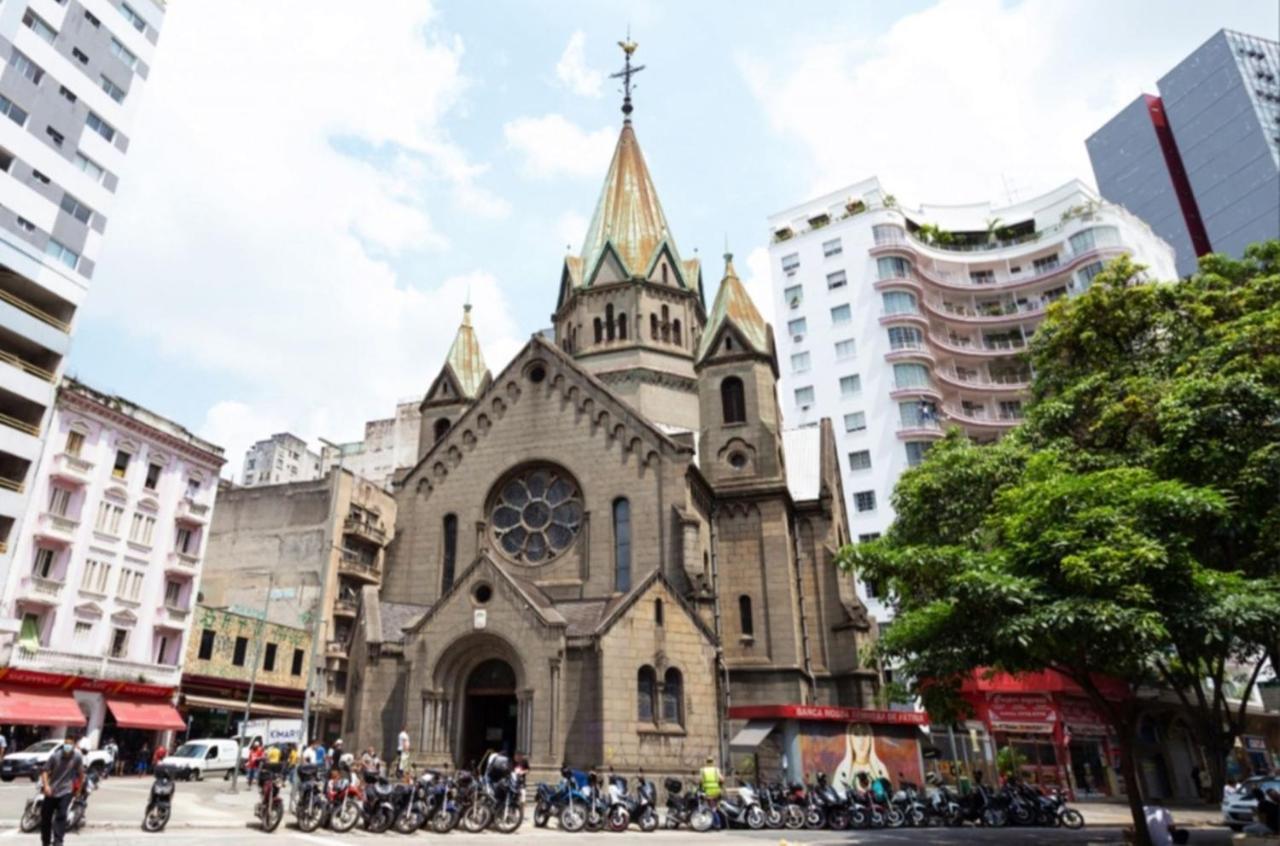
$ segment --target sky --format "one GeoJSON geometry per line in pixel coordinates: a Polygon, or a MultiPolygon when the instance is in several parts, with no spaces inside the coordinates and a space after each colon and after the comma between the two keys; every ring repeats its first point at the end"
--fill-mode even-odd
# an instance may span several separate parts
{"type": "Polygon", "coordinates": [[[420,398],[441,367],[468,298],[487,364],[496,373],[534,332],[549,326],[564,254],[579,251],[621,124],[617,43],[628,31],[638,43],[634,125],[681,253],[703,257],[709,307],[727,244],[760,306],[768,290],[767,215],[873,175],[906,204],[1025,199],[1075,177],[1093,184],[1083,140],[1222,26],[1277,38],[1280,11],[1269,0],[942,0],[938,2],[623,2],[388,0],[362,4],[329,0],[171,2],[89,297],[79,313],[68,373],[168,416],[227,449],[225,474],[239,478],[245,448],[276,431],[340,441],[360,439],[364,421],[391,416],[397,401],[420,398]]]}

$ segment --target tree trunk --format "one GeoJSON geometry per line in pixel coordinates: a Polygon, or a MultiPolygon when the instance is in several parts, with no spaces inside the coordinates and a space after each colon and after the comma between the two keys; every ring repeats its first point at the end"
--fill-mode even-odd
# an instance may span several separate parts
{"type": "Polygon", "coordinates": [[[1211,739],[1205,746],[1206,761],[1205,765],[1210,776],[1210,793],[1207,801],[1211,804],[1217,804],[1221,799],[1224,793],[1226,780],[1226,767],[1227,757],[1230,753],[1230,744],[1224,745],[1225,740],[1220,733],[1215,739],[1211,739]]]}
{"type": "Polygon", "coordinates": [[[1142,797],[1138,779],[1133,747],[1133,733],[1127,724],[1119,737],[1121,753],[1121,768],[1134,827],[1135,836],[1133,842],[1135,846],[1153,846],[1147,827],[1142,797]]]}

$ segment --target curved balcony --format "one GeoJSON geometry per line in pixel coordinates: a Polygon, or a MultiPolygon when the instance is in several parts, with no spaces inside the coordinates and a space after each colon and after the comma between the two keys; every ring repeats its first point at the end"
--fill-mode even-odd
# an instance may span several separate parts
{"type": "Polygon", "coordinates": [[[885,360],[890,362],[905,361],[914,361],[918,360],[932,363],[936,361],[935,354],[923,343],[916,345],[905,345],[892,348],[885,354],[885,360]]]}
{"type": "Polygon", "coordinates": [[[939,402],[942,400],[942,394],[937,388],[931,385],[893,387],[889,394],[890,398],[897,400],[916,399],[927,399],[939,402]]]}
{"type": "Polygon", "coordinates": [[[941,381],[950,386],[969,391],[978,391],[986,393],[1019,393],[1027,391],[1030,386],[1030,381],[1002,381],[986,379],[979,377],[962,377],[954,371],[940,367],[934,370],[934,375],[941,381]]]}
{"type": "Polygon", "coordinates": [[[896,431],[899,440],[936,440],[946,436],[941,424],[936,421],[918,421],[914,423],[900,423],[896,431]]]}
{"type": "Polygon", "coordinates": [[[1120,246],[1097,246],[1076,255],[1044,272],[1021,275],[1017,277],[988,283],[975,283],[966,279],[946,279],[918,265],[914,265],[914,271],[919,278],[930,285],[951,291],[976,292],[1006,292],[1049,282],[1065,275],[1071,275],[1080,267],[1094,260],[1106,261],[1126,253],[1126,249],[1120,246]]]}
{"type": "Polygon", "coordinates": [[[927,297],[923,302],[924,307],[932,314],[944,320],[967,324],[988,326],[1017,324],[1029,319],[1037,320],[1043,317],[1048,304],[1044,301],[1015,305],[1010,311],[1007,307],[999,313],[982,313],[969,311],[962,306],[957,311],[955,306],[948,308],[947,304],[927,297]]]}
{"type": "Polygon", "coordinates": [[[166,565],[166,572],[180,573],[188,576],[193,574],[198,570],[199,560],[197,556],[192,555],[182,552],[174,551],[167,554],[166,565]]]}
{"type": "Polygon", "coordinates": [[[64,516],[45,512],[39,515],[34,535],[51,540],[64,545],[73,542],[80,521],[64,516]]]}
{"type": "Polygon", "coordinates": [[[343,550],[339,562],[339,574],[352,576],[366,582],[374,583],[380,580],[380,569],[376,562],[364,558],[356,553],[349,550],[343,550]]]}
{"type": "Polygon", "coordinates": [[[206,504],[198,503],[188,497],[184,497],[178,504],[175,516],[180,521],[202,525],[208,521],[210,506],[206,504]]]}
{"type": "Polygon", "coordinates": [[[927,335],[929,342],[940,350],[958,357],[988,359],[1014,356],[1024,353],[1027,348],[1025,344],[1015,345],[1011,343],[992,346],[954,343],[931,332],[927,335]]]}
{"type": "Polygon", "coordinates": [[[1011,429],[1019,424],[1022,420],[1022,415],[994,414],[986,412],[979,413],[972,411],[965,411],[962,407],[951,405],[946,405],[941,409],[947,418],[968,428],[1002,431],[1011,429]]]}
{"type": "Polygon", "coordinates": [[[876,291],[895,290],[907,290],[917,294],[919,296],[923,296],[924,289],[919,279],[912,277],[890,277],[883,279],[878,279],[873,282],[873,287],[876,291]]]}
{"type": "Polygon", "coordinates": [[[907,241],[904,234],[903,240],[890,240],[876,243],[870,247],[868,251],[869,255],[876,257],[890,255],[903,255],[910,256],[915,255],[912,244],[907,241]]]}
{"type": "Polygon", "coordinates": [[[880,325],[903,324],[907,324],[916,325],[926,329],[930,326],[929,321],[927,317],[918,312],[882,312],[879,318],[880,325]]]}
{"type": "Polygon", "coordinates": [[[58,604],[60,594],[64,586],[64,581],[52,578],[45,578],[32,574],[22,578],[19,585],[17,598],[24,603],[31,604],[52,606],[58,604]]]}

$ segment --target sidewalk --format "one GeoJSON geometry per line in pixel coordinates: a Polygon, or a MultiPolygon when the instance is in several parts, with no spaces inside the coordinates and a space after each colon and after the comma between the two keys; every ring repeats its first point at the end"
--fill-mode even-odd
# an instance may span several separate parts
{"type": "MultiPolygon", "coordinates": [[[[1094,800],[1090,799],[1072,803],[1072,807],[1079,809],[1084,816],[1087,825],[1127,826],[1133,822],[1127,803],[1111,800],[1094,800]]],[[[1173,803],[1162,805],[1169,809],[1177,825],[1189,827],[1220,826],[1222,821],[1222,815],[1219,808],[1201,803],[1173,803]]]]}

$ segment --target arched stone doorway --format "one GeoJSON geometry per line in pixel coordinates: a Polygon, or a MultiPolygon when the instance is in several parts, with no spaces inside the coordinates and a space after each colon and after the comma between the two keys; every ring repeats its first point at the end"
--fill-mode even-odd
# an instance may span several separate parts
{"type": "Polygon", "coordinates": [[[516,674],[511,665],[501,658],[491,658],[480,663],[468,674],[464,688],[463,719],[461,743],[461,762],[467,766],[478,763],[487,750],[514,752],[519,738],[519,709],[516,674]]]}

